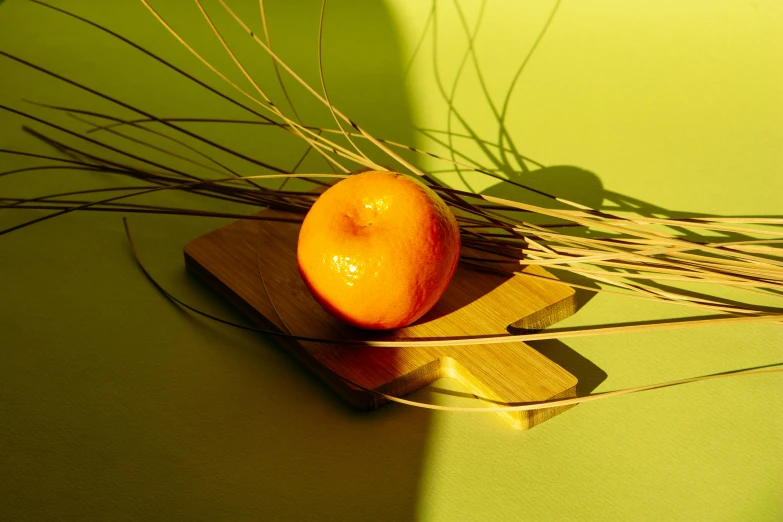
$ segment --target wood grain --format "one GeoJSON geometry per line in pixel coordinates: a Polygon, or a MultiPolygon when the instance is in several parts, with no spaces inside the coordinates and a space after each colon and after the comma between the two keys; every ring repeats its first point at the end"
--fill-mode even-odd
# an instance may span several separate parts
{"type": "MultiPolygon", "coordinates": [[[[520,276],[508,277],[460,266],[446,292],[434,309],[410,327],[388,332],[366,332],[349,327],[335,320],[316,303],[299,276],[296,260],[296,248],[299,224],[240,220],[195,239],[184,248],[187,269],[225,297],[257,324],[307,337],[354,339],[387,339],[504,334],[509,327],[539,329],[563,319],[575,311],[574,291],[569,287],[536,278],[520,276]]],[[[387,402],[383,398],[346,383],[342,376],[369,389],[401,397],[442,377],[454,377],[479,398],[496,403],[517,403],[575,396],[577,378],[524,343],[440,348],[377,348],[282,340],[281,345],[354,407],[372,410],[387,402]]],[[[528,429],[568,408],[502,413],[516,429],[528,429]]],[[[540,267],[530,266],[524,272],[554,278],[540,267]]],[[[282,212],[264,211],[271,215],[291,216],[282,212]]]]}

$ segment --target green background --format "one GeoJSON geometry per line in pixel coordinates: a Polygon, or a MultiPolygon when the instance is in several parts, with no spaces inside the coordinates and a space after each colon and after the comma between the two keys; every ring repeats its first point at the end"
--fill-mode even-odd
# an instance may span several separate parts
{"type": "MultiPolygon", "coordinates": [[[[394,404],[370,413],[355,412],[264,337],[211,323],[178,309],[150,285],[133,261],[118,214],[74,213],[0,237],[0,516],[5,520],[284,520],[783,520],[783,418],[781,411],[782,378],[776,374],[698,383],[582,405],[527,432],[516,432],[495,414],[434,413],[394,404]]],[[[384,3],[329,1],[324,28],[324,71],[332,102],[376,135],[450,154],[602,209],[657,215],[780,215],[783,208],[783,5],[775,1],[669,2],[441,2],[391,1],[384,3]],[[548,167],[541,169],[498,150],[498,116],[508,96],[506,126],[518,152],[548,167]]],[[[106,34],[29,2],[10,0],[0,5],[0,48],[161,116],[248,117],[106,34]]],[[[537,343],[537,347],[580,377],[581,394],[783,362],[783,332],[777,324],[751,324],[537,343]]],[[[198,307],[237,321],[242,319],[184,271],[181,250],[187,242],[227,221],[207,218],[132,216],[130,221],[141,255],[157,278],[177,296],[198,307]]],[[[88,126],[21,99],[108,112],[124,118],[133,114],[0,56],[0,103],[82,130],[88,126]]],[[[232,92],[172,39],[139,2],[68,0],[57,4],[111,27],[226,92],[232,92]]],[[[268,2],[274,49],[313,85],[318,86],[316,45],[320,2],[268,2]]],[[[301,142],[257,126],[195,124],[189,127],[275,165],[291,169],[306,148],[301,142]]],[[[690,309],[602,295],[582,295],[582,307],[564,326],[614,323],[695,315],[690,309]]],[[[0,177],[0,197],[21,197],[127,183],[118,177],[49,169],[0,177]]],[[[160,0],[153,4],[196,48],[238,82],[242,81],[192,3],[160,0]]],[[[238,30],[215,2],[205,2],[218,25],[265,89],[285,108],[267,57],[238,30]]],[[[24,118],[0,111],[0,147],[49,154],[53,151],[21,131],[24,118]]],[[[475,405],[457,384],[443,379],[411,397],[440,404],[475,405]]],[[[334,127],[331,116],[287,79],[297,109],[309,123],[334,127]]],[[[443,181],[509,197],[527,196],[459,172],[441,172],[443,181]]],[[[164,194],[149,201],[218,210],[249,211],[180,194],[164,194]]],[[[258,33],[262,33],[255,0],[230,2],[258,33]]],[[[44,213],[1,210],[0,229],[44,213]]],[[[0,171],[46,163],[1,154],[0,171]]],[[[216,153],[247,176],[265,171],[216,153]]],[[[309,155],[301,172],[328,172],[323,162],[309,155]]],[[[111,142],[157,159],[159,154],[106,135],[111,142]]],[[[447,163],[416,159],[422,167],[439,172],[450,168],[447,163]]],[[[753,294],[721,293],[743,301],[753,294]]],[[[38,123],[34,128],[63,137],[38,123]]]]}

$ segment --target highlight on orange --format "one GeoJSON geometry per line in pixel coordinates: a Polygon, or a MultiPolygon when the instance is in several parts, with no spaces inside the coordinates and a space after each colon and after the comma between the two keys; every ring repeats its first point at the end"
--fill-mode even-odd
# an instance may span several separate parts
{"type": "Polygon", "coordinates": [[[456,269],[460,251],[459,227],[450,209],[436,193],[410,176],[392,172],[370,171],[349,177],[332,186],[321,195],[306,215],[299,234],[297,253],[299,271],[306,285],[319,304],[338,319],[357,327],[367,329],[391,329],[406,326],[420,318],[434,306],[446,289],[456,269]]]}

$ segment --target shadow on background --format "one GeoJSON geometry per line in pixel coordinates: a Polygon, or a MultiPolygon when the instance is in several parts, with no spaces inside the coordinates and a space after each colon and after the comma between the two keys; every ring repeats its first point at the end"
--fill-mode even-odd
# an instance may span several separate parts
{"type": "Polygon", "coordinates": [[[542,354],[577,377],[578,381],[576,388],[576,393],[579,397],[591,394],[607,377],[607,374],[601,369],[589,360],[559,340],[552,339],[546,340],[529,342],[528,344],[542,354]]]}
{"type": "MultiPolygon", "coordinates": [[[[280,350],[269,349],[264,339],[171,311],[133,265],[116,217],[87,219],[73,215],[3,238],[5,272],[51,282],[19,290],[9,281],[11,295],[42,297],[35,313],[20,305],[20,317],[47,323],[43,328],[12,324],[3,333],[13,349],[3,355],[3,431],[0,518],[10,520],[56,518],[68,519],[343,520],[415,520],[431,418],[428,411],[394,405],[372,412],[356,412],[280,350]],[[58,260],[57,281],[35,277],[36,263],[17,263],[15,250],[30,253],[37,243],[47,245],[50,256],[35,254],[42,263],[56,253],[74,260],[58,260]]],[[[224,103],[92,28],[30,3],[4,3],[0,15],[24,21],[17,36],[6,31],[2,49],[20,53],[32,60],[162,116],[220,117],[224,103]],[[120,71],[94,65],[103,61],[119,64],[120,71]],[[77,43],[87,41],[95,53],[84,53],[77,43]],[[37,31],[57,36],[28,38],[37,31]]],[[[383,3],[329,0],[324,27],[324,71],[332,102],[371,132],[406,144],[414,141],[399,44],[392,18],[383,3]]],[[[231,308],[214,302],[214,296],[184,275],[180,253],[172,249],[225,221],[162,219],[132,218],[140,253],[165,286],[195,305],[216,308],[215,315],[232,318],[231,308]]],[[[239,99],[186,52],[136,2],[111,4],[77,1],[65,8],[99,21],[144,44],[239,99]]],[[[294,2],[266,1],[274,49],[319,91],[316,47],[320,1],[294,2]]],[[[305,152],[301,140],[273,136],[274,129],[197,125],[189,128],[290,169],[305,152]]],[[[192,3],[150,2],[210,60],[217,60],[233,79],[239,76],[192,3]]],[[[33,99],[131,116],[56,81],[4,60],[0,66],[18,81],[29,74],[33,99]]],[[[253,74],[270,62],[261,49],[239,44],[248,38],[211,2],[205,5],[253,74]]],[[[286,76],[286,84],[304,122],[334,128],[330,113],[286,76]]],[[[260,27],[257,0],[229,2],[255,29],[260,27]]],[[[82,178],[62,175],[52,189],[44,176],[36,189],[58,193],[82,178]]],[[[301,172],[331,172],[324,162],[311,153],[301,172]]],[[[186,206],[200,203],[181,195],[169,195],[166,203],[186,206]]],[[[160,155],[119,140],[117,145],[152,158],[160,155]]],[[[282,100],[273,75],[266,74],[261,83],[282,100]]],[[[32,191],[29,181],[9,177],[6,182],[32,191]]],[[[241,174],[258,174],[260,169],[240,163],[241,174]]],[[[92,180],[105,186],[113,181],[95,173],[92,180]]],[[[249,115],[229,107],[229,117],[249,115]]],[[[50,149],[38,143],[37,153],[52,154],[50,149]]],[[[8,133],[20,134],[21,118],[8,133]]],[[[1,101],[25,108],[18,99],[1,101]]]]}

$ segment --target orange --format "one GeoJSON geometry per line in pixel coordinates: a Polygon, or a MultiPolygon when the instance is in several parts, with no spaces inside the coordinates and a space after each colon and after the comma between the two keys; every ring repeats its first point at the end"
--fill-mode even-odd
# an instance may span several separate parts
{"type": "Polygon", "coordinates": [[[305,218],[299,235],[297,255],[300,274],[312,294],[322,307],[339,319],[357,327],[368,329],[389,329],[403,327],[417,320],[433,307],[446,289],[457,267],[460,248],[459,227],[450,209],[434,191],[409,176],[389,172],[371,171],[349,177],[332,186],[317,199],[305,218]]]}

